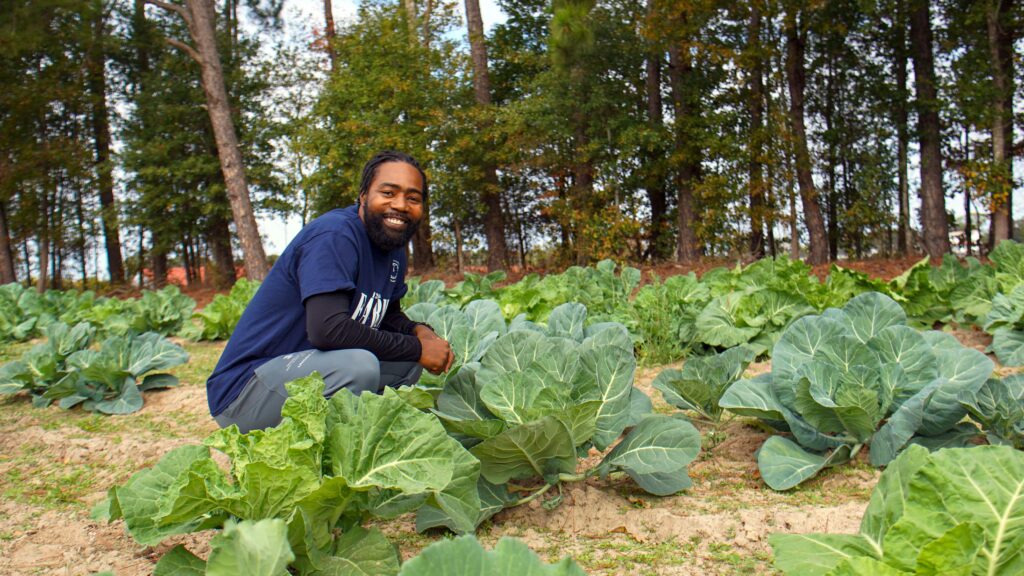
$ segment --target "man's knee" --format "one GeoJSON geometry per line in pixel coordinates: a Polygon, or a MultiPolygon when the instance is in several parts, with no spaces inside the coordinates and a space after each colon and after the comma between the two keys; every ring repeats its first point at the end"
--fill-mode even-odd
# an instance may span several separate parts
{"type": "Polygon", "coordinates": [[[379,391],[380,385],[380,364],[376,356],[367,350],[346,350],[344,355],[340,355],[339,361],[334,366],[330,374],[324,374],[325,384],[325,396],[329,397],[343,388],[347,389],[357,395],[367,391],[375,393],[379,391]]]}

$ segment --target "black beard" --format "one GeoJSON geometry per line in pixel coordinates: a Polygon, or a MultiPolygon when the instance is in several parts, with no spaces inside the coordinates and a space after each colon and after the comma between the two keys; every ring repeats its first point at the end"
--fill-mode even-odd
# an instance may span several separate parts
{"type": "Polygon", "coordinates": [[[415,221],[404,215],[391,214],[407,221],[407,225],[404,231],[399,232],[386,227],[383,221],[387,214],[377,214],[370,212],[364,201],[363,208],[364,224],[369,237],[373,243],[381,249],[387,252],[406,246],[411,238],[415,235],[419,225],[419,221],[415,221]]]}

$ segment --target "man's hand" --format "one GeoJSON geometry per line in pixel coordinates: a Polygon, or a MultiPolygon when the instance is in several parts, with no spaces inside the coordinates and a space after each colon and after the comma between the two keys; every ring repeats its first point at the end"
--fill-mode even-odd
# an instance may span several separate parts
{"type": "Polygon", "coordinates": [[[454,360],[454,355],[448,342],[438,336],[426,326],[418,325],[413,332],[420,341],[422,351],[419,363],[432,374],[438,375],[449,370],[454,360]]]}

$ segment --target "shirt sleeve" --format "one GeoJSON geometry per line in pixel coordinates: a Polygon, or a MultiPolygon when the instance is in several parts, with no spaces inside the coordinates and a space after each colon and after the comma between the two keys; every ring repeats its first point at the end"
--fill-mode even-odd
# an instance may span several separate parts
{"type": "Polygon", "coordinates": [[[315,236],[300,247],[296,272],[300,295],[303,302],[313,295],[345,290],[352,291],[356,288],[356,279],[358,275],[359,252],[354,239],[341,232],[325,232],[315,236]]]}
{"type": "MultiPolygon", "coordinates": [[[[307,337],[314,347],[323,350],[346,349],[358,348],[370,351],[381,361],[419,361],[422,349],[418,338],[408,333],[402,333],[386,330],[375,330],[352,319],[349,313],[353,291],[349,290],[315,294],[305,300],[306,322],[307,337]]],[[[398,309],[399,313],[406,321],[411,323],[398,309]]]]}
{"type": "Polygon", "coordinates": [[[412,335],[416,326],[422,324],[411,320],[407,317],[401,309],[400,299],[393,299],[389,304],[381,323],[380,327],[385,330],[398,333],[412,335]]]}

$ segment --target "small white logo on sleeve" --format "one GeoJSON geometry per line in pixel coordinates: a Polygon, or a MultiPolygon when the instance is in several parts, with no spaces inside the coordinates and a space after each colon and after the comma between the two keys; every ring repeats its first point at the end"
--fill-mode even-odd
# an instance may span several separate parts
{"type": "Polygon", "coordinates": [[[399,262],[397,259],[393,259],[391,268],[390,283],[396,283],[399,273],[399,262]]]}

